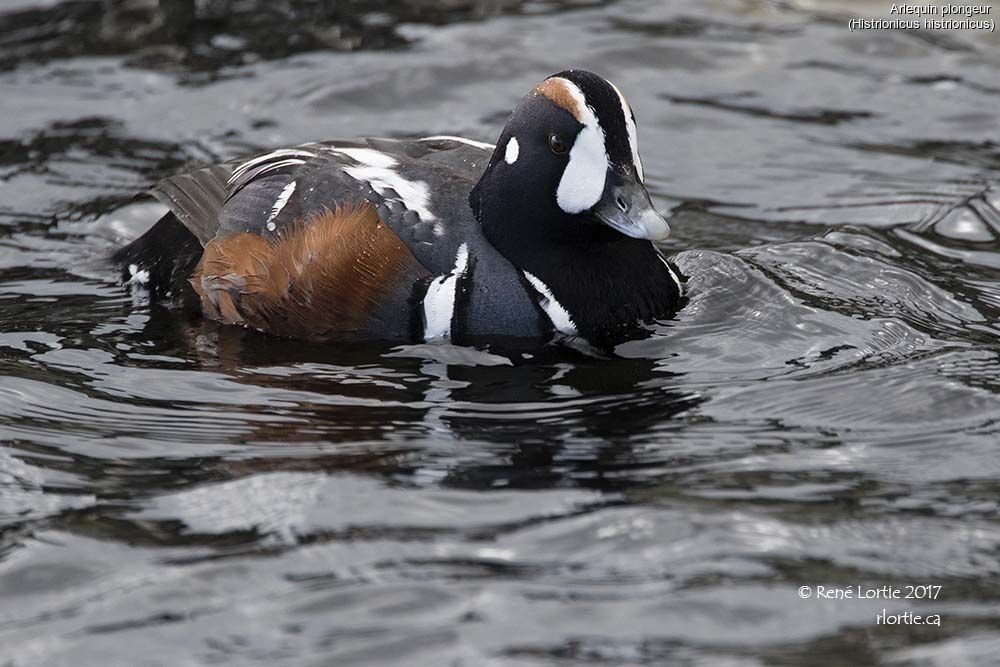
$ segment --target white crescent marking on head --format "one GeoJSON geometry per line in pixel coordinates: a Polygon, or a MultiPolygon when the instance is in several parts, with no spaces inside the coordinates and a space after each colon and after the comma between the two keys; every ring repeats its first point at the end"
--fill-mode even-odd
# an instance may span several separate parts
{"type": "Polygon", "coordinates": [[[587,210],[599,201],[603,193],[609,162],[605,145],[605,135],[594,112],[587,103],[586,99],[580,88],[570,81],[559,77],[578,106],[580,121],[584,126],[577,136],[569,155],[569,160],[557,189],[557,203],[564,212],[574,214],[587,210]]]}

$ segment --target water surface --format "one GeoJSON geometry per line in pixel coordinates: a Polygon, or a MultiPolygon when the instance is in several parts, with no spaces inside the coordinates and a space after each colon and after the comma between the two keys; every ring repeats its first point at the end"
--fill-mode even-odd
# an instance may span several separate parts
{"type": "Polygon", "coordinates": [[[848,32],[852,11],[880,16],[881,3],[664,2],[230,3],[165,2],[158,12],[143,3],[15,1],[0,11],[0,665],[726,665],[990,665],[1000,651],[1000,328],[1000,133],[1000,43],[989,33],[848,32]],[[658,206],[675,210],[674,235],[663,247],[688,277],[689,304],[677,317],[604,359],[554,347],[531,355],[449,346],[304,346],[190,319],[119,287],[106,255],[150,226],[161,209],[134,195],[175,170],[264,148],[334,136],[459,134],[491,142],[515,102],[542,77],[569,66],[598,70],[624,89],[636,111],[647,179],[658,206]],[[802,600],[798,588],[941,585],[938,600],[802,600]],[[881,610],[941,615],[940,626],[875,624],[881,610]]]}

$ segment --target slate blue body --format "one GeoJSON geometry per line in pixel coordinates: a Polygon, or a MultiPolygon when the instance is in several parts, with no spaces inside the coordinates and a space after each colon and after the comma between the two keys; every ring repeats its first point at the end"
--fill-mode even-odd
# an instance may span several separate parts
{"type": "MultiPolygon", "coordinates": [[[[469,195],[489,161],[494,148],[448,138],[405,140],[372,138],[358,140],[330,140],[262,154],[259,166],[239,174],[239,167],[256,159],[248,158],[170,178],[157,185],[152,194],[167,205],[190,228],[197,228],[204,242],[238,232],[251,232],[273,241],[286,226],[341,203],[367,201],[375,206],[381,219],[400,237],[419,262],[436,276],[451,273],[461,244],[468,245],[469,267],[458,282],[458,295],[452,327],[452,338],[539,337],[553,332],[524,276],[486,240],[469,204],[469,195]],[[370,149],[396,160],[393,170],[407,180],[425,183],[431,196],[428,205],[436,220],[424,220],[392,190],[376,191],[370,183],[354,178],[345,170],[364,166],[339,149],[370,149]],[[206,190],[226,193],[217,213],[199,203],[188,193],[195,192],[196,197],[206,190]],[[295,191],[268,227],[267,221],[278,196],[294,180],[295,191]]],[[[400,284],[399,289],[409,292],[413,286],[400,284]]]]}
{"type": "MultiPolygon", "coordinates": [[[[323,281],[348,296],[380,294],[381,301],[366,307],[373,316],[358,323],[356,311],[343,333],[324,317],[322,336],[359,331],[365,338],[417,341],[442,338],[465,344],[501,338],[550,340],[554,334],[578,337],[604,348],[641,333],[643,324],[672,315],[679,306],[682,288],[678,276],[651,241],[665,238],[670,228],[649,199],[638,151],[633,112],[619,89],[589,71],[569,70],[543,80],[514,110],[496,146],[457,138],[333,140],[302,144],[165,178],[151,193],[171,210],[152,230],[116,254],[126,280],[143,283],[152,295],[190,291],[189,278],[201,297],[203,313],[225,322],[248,324],[238,315],[225,317],[215,301],[206,302],[206,290],[225,290],[229,313],[265,292],[250,292],[261,269],[250,261],[251,275],[229,274],[229,263],[206,280],[199,263],[206,243],[215,248],[248,232],[277,247],[295,234],[296,225],[311,224],[325,212],[366,202],[377,211],[364,229],[376,230],[380,220],[395,235],[377,247],[360,245],[332,262],[358,262],[369,273],[353,273],[357,280],[323,281]],[[389,258],[408,257],[409,269],[395,277],[388,273],[389,258]],[[388,259],[382,263],[363,260],[374,256],[388,259]]],[[[257,327],[266,331],[274,316],[273,307],[257,327]]],[[[340,313],[333,307],[296,313],[340,313]]]]}

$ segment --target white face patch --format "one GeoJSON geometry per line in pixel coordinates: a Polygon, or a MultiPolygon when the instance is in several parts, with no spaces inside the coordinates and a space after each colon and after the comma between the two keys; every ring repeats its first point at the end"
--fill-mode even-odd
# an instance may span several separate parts
{"type": "Polygon", "coordinates": [[[550,320],[555,330],[570,336],[577,336],[578,332],[575,323],[567,310],[556,300],[548,286],[531,273],[524,271],[524,275],[540,296],[539,304],[550,320]]]}
{"type": "MultiPolygon", "coordinates": [[[[376,150],[364,148],[332,149],[349,157],[361,165],[344,167],[344,171],[354,179],[367,183],[379,195],[385,196],[388,190],[394,191],[398,197],[392,198],[402,203],[407,209],[417,213],[423,221],[433,221],[438,218],[429,210],[430,192],[425,182],[406,179],[394,169],[398,163],[393,157],[376,150]]],[[[435,234],[440,235],[444,230],[438,225],[434,225],[435,234]]]]}
{"type": "Polygon", "coordinates": [[[618,87],[611,83],[612,86],[618,95],[621,105],[629,140],[633,162],[640,183],[644,183],[644,174],[642,165],[638,150],[637,129],[633,118],[631,109],[626,99],[618,87]]]}
{"type": "Polygon", "coordinates": [[[609,163],[605,145],[605,136],[594,112],[587,104],[585,97],[580,88],[568,80],[560,78],[575,101],[579,112],[578,118],[584,126],[577,136],[569,155],[569,160],[557,189],[557,203],[565,213],[576,214],[591,208],[599,201],[604,190],[609,163]]]}
{"type": "Polygon", "coordinates": [[[502,160],[508,164],[514,164],[517,160],[517,155],[521,149],[517,142],[517,137],[511,137],[507,144],[507,149],[504,153],[502,160]]]}
{"type": "Polygon", "coordinates": [[[266,221],[266,227],[268,231],[274,231],[276,226],[274,220],[283,209],[288,202],[295,190],[297,185],[295,180],[285,186],[274,202],[272,209],[266,221]]]}
{"type": "Polygon", "coordinates": [[[517,140],[515,137],[511,137],[507,144],[504,159],[507,164],[514,164],[518,158],[519,152],[519,145],[517,140]]]}
{"type": "Polygon", "coordinates": [[[468,244],[462,243],[458,250],[454,267],[449,274],[435,278],[429,285],[423,300],[423,310],[425,326],[424,331],[424,337],[425,341],[450,338],[455,305],[458,280],[465,275],[468,264],[468,244]]]}

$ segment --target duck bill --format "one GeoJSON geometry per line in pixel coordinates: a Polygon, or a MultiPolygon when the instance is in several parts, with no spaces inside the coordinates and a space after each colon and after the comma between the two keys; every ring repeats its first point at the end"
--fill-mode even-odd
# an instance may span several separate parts
{"type": "Polygon", "coordinates": [[[670,232],[669,224],[656,210],[645,187],[635,179],[621,175],[609,170],[604,191],[601,199],[591,210],[592,215],[602,223],[629,237],[640,239],[657,240],[667,239],[670,232]]]}

